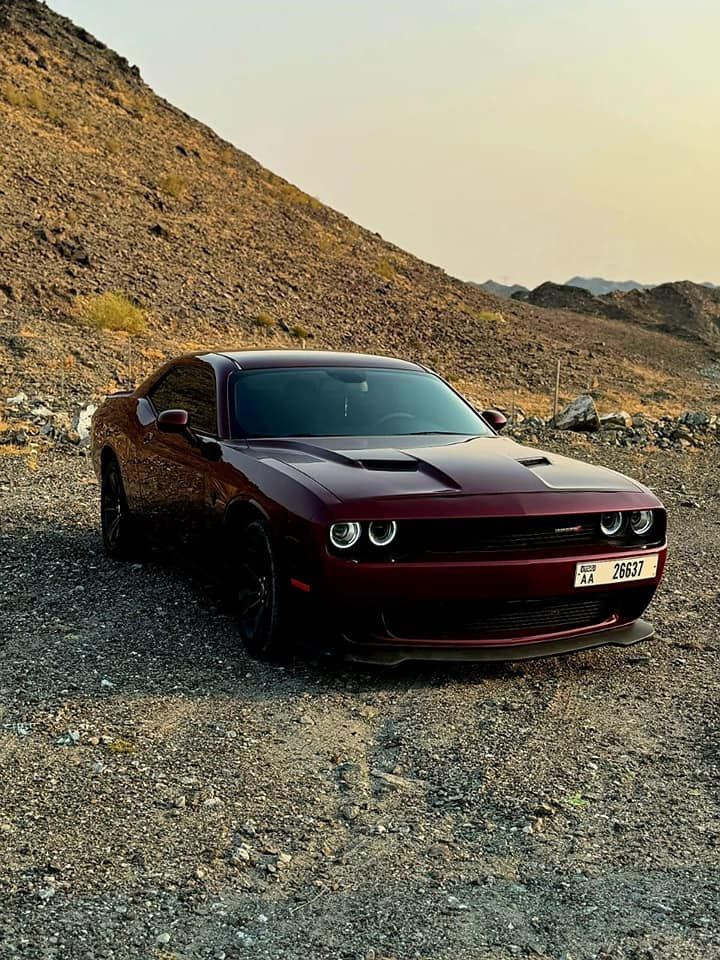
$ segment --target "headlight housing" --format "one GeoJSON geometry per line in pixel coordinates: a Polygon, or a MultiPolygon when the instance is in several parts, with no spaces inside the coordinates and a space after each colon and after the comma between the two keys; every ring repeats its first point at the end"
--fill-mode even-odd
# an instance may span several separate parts
{"type": "Polygon", "coordinates": [[[616,536],[622,530],[624,522],[623,514],[619,511],[602,513],[600,520],[600,527],[601,531],[605,536],[610,537],[616,536]]]}
{"type": "Polygon", "coordinates": [[[361,525],[357,522],[336,522],[331,525],[329,532],[330,541],[334,547],[340,550],[345,550],[354,546],[360,538],[362,530],[361,525]]]}
{"type": "Polygon", "coordinates": [[[652,527],[654,520],[654,516],[652,510],[643,510],[639,511],[633,511],[630,515],[630,525],[633,533],[638,536],[643,536],[647,534],[652,527]]]}
{"type": "Polygon", "coordinates": [[[369,524],[368,533],[369,539],[372,544],[377,547],[384,547],[389,545],[393,540],[397,532],[397,523],[394,521],[373,521],[369,524]]]}

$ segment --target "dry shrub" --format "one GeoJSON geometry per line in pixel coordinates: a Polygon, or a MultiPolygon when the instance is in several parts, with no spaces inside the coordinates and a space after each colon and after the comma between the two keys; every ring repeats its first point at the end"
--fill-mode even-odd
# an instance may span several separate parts
{"type": "Polygon", "coordinates": [[[163,175],[157,179],[157,187],[164,193],[176,199],[180,199],[187,191],[189,187],[189,183],[188,179],[180,174],[174,173],[163,175]]]}
{"type": "Polygon", "coordinates": [[[273,189],[278,198],[287,202],[297,205],[307,206],[314,209],[319,209],[323,206],[320,200],[304,192],[294,185],[289,183],[280,182],[273,185],[273,189]]]}
{"type": "Polygon", "coordinates": [[[490,323],[507,323],[506,319],[501,311],[495,311],[483,310],[485,311],[480,311],[474,314],[475,319],[481,322],[490,323]]]}
{"type": "Polygon", "coordinates": [[[386,282],[391,282],[397,277],[397,272],[393,264],[387,257],[382,257],[377,264],[376,272],[379,277],[386,282]]]}
{"type": "Polygon", "coordinates": [[[107,292],[96,296],[76,298],[76,312],[85,322],[99,329],[137,333],[144,329],[146,321],[146,316],[143,310],[131,302],[125,295],[115,292],[107,292]]]}
{"type": "Polygon", "coordinates": [[[20,90],[12,84],[6,81],[2,86],[2,95],[6,102],[13,106],[20,108],[27,105],[27,98],[23,91],[20,90]]]}
{"type": "Polygon", "coordinates": [[[311,335],[310,331],[306,328],[300,324],[296,324],[291,327],[289,331],[290,335],[296,339],[304,341],[308,339],[311,335]]]}
{"type": "Polygon", "coordinates": [[[63,119],[63,113],[56,104],[49,100],[40,89],[33,87],[26,91],[19,89],[7,81],[2,87],[2,94],[5,100],[11,105],[21,109],[29,109],[41,116],[52,121],[59,121],[63,119]]]}
{"type": "Polygon", "coordinates": [[[129,90],[119,90],[113,99],[115,103],[132,116],[139,119],[151,112],[150,106],[150,102],[147,97],[129,90]]]}

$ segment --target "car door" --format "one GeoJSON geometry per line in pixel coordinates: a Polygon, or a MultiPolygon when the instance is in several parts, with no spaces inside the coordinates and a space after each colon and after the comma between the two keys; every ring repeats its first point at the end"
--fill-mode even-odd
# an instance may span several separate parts
{"type": "Polygon", "coordinates": [[[214,463],[209,454],[217,437],[217,393],[214,369],[202,360],[181,362],[171,367],[159,381],[149,389],[146,400],[151,404],[155,418],[145,429],[142,444],[144,488],[142,510],[155,538],[166,547],[187,552],[205,551],[209,535],[208,527],[211,522],[209,501],[214,463]],[[192,435],[164,433],[157,428],[157,415],[169,409],[186,410],[192,435]]]}

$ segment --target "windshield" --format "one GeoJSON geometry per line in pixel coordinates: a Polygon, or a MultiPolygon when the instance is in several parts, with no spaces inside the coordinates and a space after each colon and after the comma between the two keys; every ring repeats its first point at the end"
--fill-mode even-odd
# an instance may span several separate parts
{"type": "Polygon", "coordinates": [[[419,371],[390,369],[328,366],[250,370],[235,374],[231,386],[231,405],[234,437],[405,436],[429,434],[492,436],[493,432],[468,404],[435,375],[419,371]]]}

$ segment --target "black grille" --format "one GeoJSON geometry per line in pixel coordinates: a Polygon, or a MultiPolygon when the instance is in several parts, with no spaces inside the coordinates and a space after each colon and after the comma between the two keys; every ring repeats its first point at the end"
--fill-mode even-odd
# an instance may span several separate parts
{"type": "Polygon", "coordinates": [[[441,555],[510,552],[520,550],[547,549],[560,546],[593,543],[598,538],[598,517],[586,516],[568,516],[461,519],[413,521],[401,524],[402,538],[393,551],[397,554],[407,554],[407,558],[428,559],[441,555]]]}
{"type": "Polygon", "coordinates": [[[420,640],[440,640],[453,637],[512,639],[530,635],[540,636],[569,630],[595,627],[614,622],[629,622],[641,616],[652,598],[655,586],[643,586],[630,589],[593,592],[589,594],[531,600],[476,600],[394,606],[380,612],[383,627],[390,634],[400,638],[420,640]]]}
{"type": "Polygon", "coordinates": [[[462,635],[495,637],[515,634],[544,633],[575,629],[601,624],[609,620],[614,612],[610,597],[604,594],[596,594],[588,597],[545,600],[458,603],[385,610],[383,616],[388,632],[398,637],[418,639],[442,639],[443,635],[450,636],[462,635]]]}

